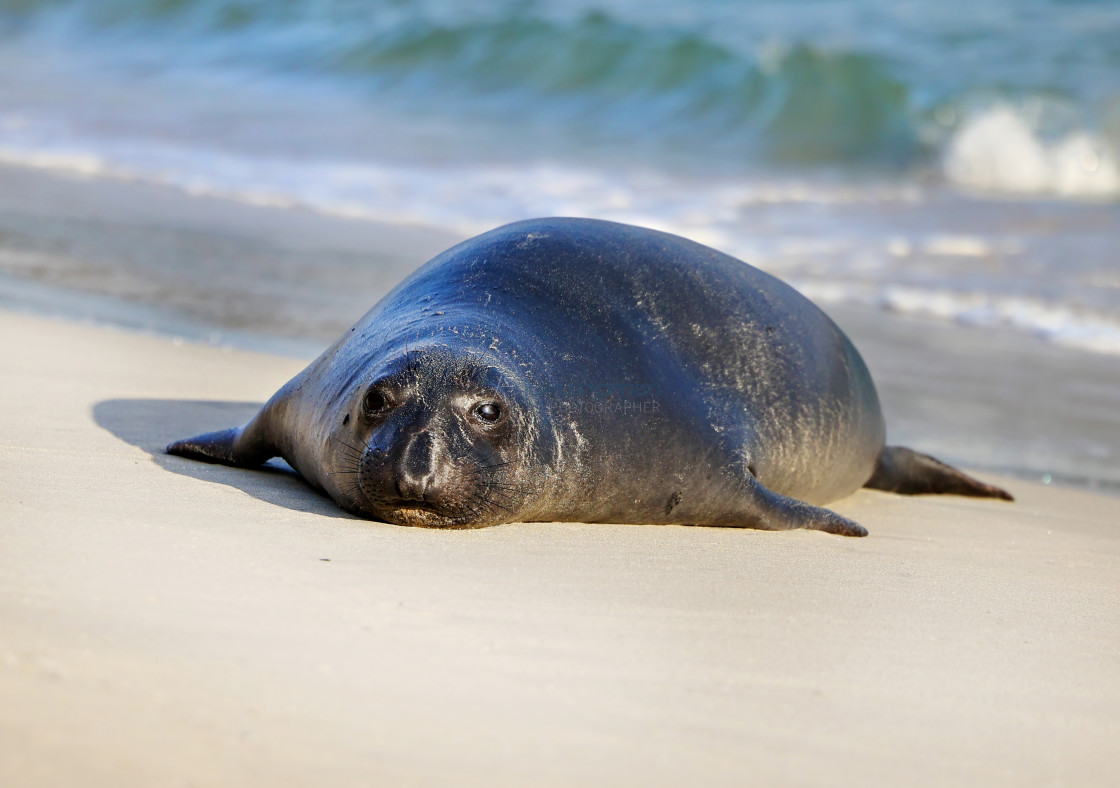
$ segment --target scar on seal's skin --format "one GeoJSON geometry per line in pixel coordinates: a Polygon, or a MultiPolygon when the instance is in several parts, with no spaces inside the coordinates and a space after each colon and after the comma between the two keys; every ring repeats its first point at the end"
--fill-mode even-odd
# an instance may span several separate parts
{"type": "Polygon", "coordinates": [[[431,527],[468,528],[514,521],[568,521],[738,526],[774,530],[805,528],[855,536],[867,534],[862,526],[820,506],[865,486],[908,494],[939,492],[1010,499],[1010,495],[923,454],[885,444],[885,425],[871,375],[851,342],[821,310],[783,282],[745,263],[675,235],[610,222],[556,218],[514,223],[466,241],[429,261],[378,303],[335,344],[272,397],[249,424],[172,443],[167,452],[206,461],[251,467],[277,455],[350,512],[393,523],[431,527]],[[577,429],[569,429],[571,405],[558,380],[596,392],[577,429]],[[625,408],[615,393],[637,387],[666,393],[652,408],[625,408]]]}
{"type": "Polygon", "coordinates": [[[678,491],[669,496],[669,498],[665,506],[665,515],[669,516],[674,508],[679,504],[682,499],[682,494],[678,491]]]}

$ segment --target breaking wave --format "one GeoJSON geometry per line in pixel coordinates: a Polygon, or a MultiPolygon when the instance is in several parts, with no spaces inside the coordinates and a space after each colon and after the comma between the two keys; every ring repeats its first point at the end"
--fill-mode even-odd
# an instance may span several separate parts
{"type": "MultiPolygon", "coordinates": [[[[264,77],[327,92],[343,92],[382,110],[426,114],[454,127],[458,118],[483,118],[522,137],[560,125],[574,149],[624,157],[637,139],[642,151],[665,159],[682,158],[720,170],[757,166],[913,169],[941,161],[945,178],[968,189],[1107,198],[1118,193],[1117,145],[1099,134],[1117,100],[1114,40],[1120,35],[1120,13],[1099,12],[1091,18],[1070,21],[1078,36],[1058,36],[1043,16],[1020,14],[1012,0],[992,0],[1006,11],[999,37],[982,28],[960,36],[952,8],[900,11],[882,0],[855,0],[830,9],[763,0],[747,9],[716,2],[679,3],[590,0],[559,6],[527,0],[478,0],[474,3],[323,0],[313,3],[284,0],[0,0],[0,41],[23,38],[70,51],[76,46],[96,49],[131,73],[179,75],[192,69],[224,74],[233,88],[264,77]],[[1075,116],[1067,134],[1051,140],[1010,107],[1034,101],[1061,104],[1075,116]],[[876,18],[875,36],[865,20],[876,18]]],[[[1064,5],[1060,13],[1070,17],[1094,12],[1064,5]]]]}
{"type": "Polygon", "coordinates": [[[1050,142],[1040,137],[1027,119],[1008,105],[997,105],[967,121],[947,146],[943,162],[944,175],[950,182],[966,188],[997,193],[1096,198],[1113,198],[1120,195],[1120,155],[1103,137],[1081,130],[1072,131],[1050,142]]]}

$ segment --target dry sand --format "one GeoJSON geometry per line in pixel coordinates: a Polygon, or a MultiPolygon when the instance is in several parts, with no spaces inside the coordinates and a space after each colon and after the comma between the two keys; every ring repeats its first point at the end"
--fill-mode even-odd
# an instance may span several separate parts
{"type": "Polygon", "coordinates": [[[870,527],[870,538],[687,527],[533,524],[446,533],[353,520],[288,473],[210,467],[159,453],[168,440],[241,420],[301,366],[301,362],[0,311],[0,764],[0,786],[560,785],[1115,785],[1120,764],[1120,508],[1115,498],[1006,480],[1017,504],[944,497],[916,499],[863,491],[834,507],[870,527]]]}

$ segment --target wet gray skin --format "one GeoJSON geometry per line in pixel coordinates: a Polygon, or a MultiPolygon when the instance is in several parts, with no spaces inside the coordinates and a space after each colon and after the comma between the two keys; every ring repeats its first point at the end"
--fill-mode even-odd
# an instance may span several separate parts
{"type": "Polygon", "coordinates": [[[514,521],[558,521],[716,525],[772,529],[810,528],[848,535],[866,535],[862,526],[819,506],[866,486],[906,493],[939,492],[1011,498],[1004,492],[908,448],[886,447],[884,422],[869,371],[850,341],[824,313],[786,284],[738,260],[677,236],[611,222],[556,218],[518,222],[478,236],[439,255],[400,284],[311,365],[283,387],[248,425],[173,443],[168,452],[207,461],[252,466],[278,455],[350,512],[391,523],[439,527],[475,527],[514,521]]]}

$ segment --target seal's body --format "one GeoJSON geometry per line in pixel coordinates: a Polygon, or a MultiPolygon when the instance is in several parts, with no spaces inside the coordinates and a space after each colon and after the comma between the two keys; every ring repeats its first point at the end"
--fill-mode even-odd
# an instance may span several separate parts
{"type": "Polygon", "coordinates": [[[907,448],[884,447],[884,421],[869,372],[853,345],[825,314],[785,283],[734,258],[673,235],[615,223],[578,219],[540,219],[511,224],[467,241],[432,259],[391,292],[317,360],[279,391],[246,427],[211,433],[168,446],[173,454],[238,465],[254,465],[279,455],[345,508],[360,515],[402,524],[466,527],[513,521],[555,521],[704,524],[774,529],[809,528],[862,536],[864,528],[819,506],[866,485],[903,492],[948,492],[1009,498],[1007,494],[907,448]]]}

